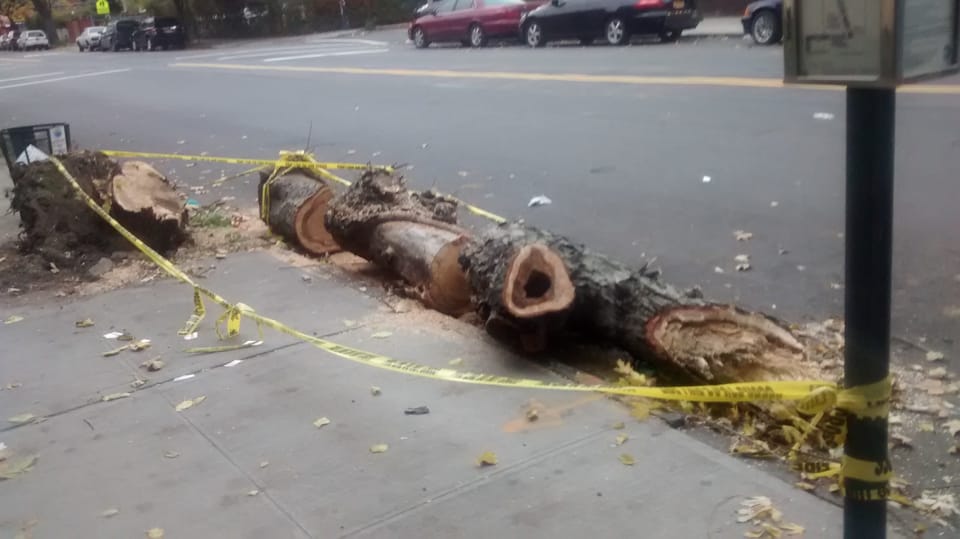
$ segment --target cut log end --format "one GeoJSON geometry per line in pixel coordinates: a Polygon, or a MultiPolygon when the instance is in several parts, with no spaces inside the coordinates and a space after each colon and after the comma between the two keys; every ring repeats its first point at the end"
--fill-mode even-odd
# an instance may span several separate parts
{"type": "Polygon", "coordinates": [[[470,239],[465,236],[461,236],[445,245],[435,255],[431,264],[431,276],[424,298],[425,302],[432,308],[445,314],[456,316],[468,313],[471,309],[470,289],[466,275],[458,261],[462,248],[470,239]]]}
{"type": "Polygon", "coordinates": [[[533,318],[570,309],[575,297],[575,289],[562,259],[544,244],[533,244],[522,247],[512,258],[507,272],[502,298],[503,305],[509,314],[520,319],[533,318]]]}
{"type": "Polygon", "coordinates": [[[658,355],[670,363],[708,382],[715,383],[804,379],[812,375],[803,345],[789,330],[762,314],[744,312],[731,306],[708,305],[678,307],[666,310],[650,320],[646,327],[648,341],[652,343],[658,355]]]}
{"type": "Polygon", "coordinates": [[[333,192],[328,186],[324,186],[304,202],[299,208],[294,218],[294,225],[298,242],[303,249],[314,255],[323,255],[339,251],[340,247],[327,229],[324,221],[324,217],[330,202],[334,196],[333,192]]]}

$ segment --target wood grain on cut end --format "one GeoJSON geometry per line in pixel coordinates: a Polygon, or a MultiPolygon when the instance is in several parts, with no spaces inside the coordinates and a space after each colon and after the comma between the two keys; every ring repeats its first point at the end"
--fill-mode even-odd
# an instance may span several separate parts
{"type": "Polygon", "coordinates": [[[431,278],[423,298],[429,307],[448,315],[459,316],[472,310],[470,287],[466,275],[458,261],[462,248],[470,239],[466,236],[461,236],[442,247],[434,257],[431,263],[431,278]]]}
{"type": "Polygon", "coordinates": [[[815,376],[812,365],[806,361],[805,347],[787,328],[765,315],[743,311],[727,305],[705,305],[701,306],[682,306],[666,309],[647,322],[647,338],[656,352],[683,369],[713,383],[806,379],[815,376]]]}
{"type": "Polygon", "coordinates": [[[524,245],[515,255],[510,262],[504,285],[502,301],[505,308],[512,316],[523,319],[532,318],[566,310],[571,306],[575,297],[575,290],[563,260],[548,247],[542,244],[524,245]]]}
{"type": "Polygon", "coordinates": [[[325,226],[324,217],[331,199],[335,196],[332,190],[328,186],[324,186],[304,202],[297,211],[294,220],[294,226],[299,244],[308,252],[315,255],[322,255],[336,252],[341,249],[325,226]]]}

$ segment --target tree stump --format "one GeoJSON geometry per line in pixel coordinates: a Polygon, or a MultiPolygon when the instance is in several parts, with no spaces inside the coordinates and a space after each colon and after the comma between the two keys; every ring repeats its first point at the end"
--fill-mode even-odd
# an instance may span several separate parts
{"type": "MultiPolygon", "coordinates": [[[[309,253],[317,256],[339,251],[339,247],[327,229],[323,219],[330,202],[334,196],[334,192],[327,182],[306,170],[298,169],[276,178],[269,185],[266,220],[264,219],[270,230],[309,253]]],[[[258,201],[263,208],[263,187],[270,175],[261,171],[261,179],[258,191],[258,201]]]]}

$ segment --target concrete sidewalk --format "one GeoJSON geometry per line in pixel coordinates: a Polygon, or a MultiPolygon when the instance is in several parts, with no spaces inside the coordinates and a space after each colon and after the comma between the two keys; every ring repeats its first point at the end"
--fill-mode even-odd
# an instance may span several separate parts
{"type": "MultiPolygon", "coordinates": [[[[4,349],[0,373],[0,407],[8,416],[29,413],[46,420],[0,430],[0,440],[14,456],[38,455],[34,469],[0,484],[0,535],[6,537],[27,526],[36,538],[93,537],[141,537],[149,528],[164,528],[166,538],[398,537],[531,538],[580,537],[741,538],[748,527],[736,522],[736,511],[744,497],[768,495],[787,520],[807,527],[807,537],[840,537],[840,509],[654,420],[635,422],[621,405],[598,395],[472,386],[411,377],[345,361],[268,329],[260,347],[200,356],[184,354],[183,348],[215,343],[213,322],[220,313],[211,308],[198,340],[185,341],[175,333],[192,308],[189,288],[174,282],[162,281],[59,304],[0,307],[0,319],[19,314],[25,320],[0,327],[4,349]],[[120,328],[154,343],[148,350],[102,357],[118,343],[102,336],[120,328]],[[160,372],[147,373],[138,364],[159,355],[168,363],[160,372]],[[498,465],[478,469],[475,462],[483,451],[495,451],[498,465]],[[178,402],[206,396],[198,406],[177,413],[178,402]],[[529,423],[524,414],[532,402],[540,411],[539,421],[529,423]],[[406,407],[429,406],[428,415],[404,415],[406,407]],[[96,326],[78,330],[74,322],[91,316],[96,326]],[[131,391],[130,396],[103,403],[104,395],[131,391]],[[625,452],[635,457],[636,465],[626,466],[618,458],[625,452]],[[372,454],[373,444],[388,444],[387,452],[372,454]],[[129,385],[138,376],[148,382],[135,390],[129,385]],[[320,429],[312,423],[321,416],[331,421],[320,429]],[[619,433],[630,437],[621,447],[614,443],[619,433]]],[[[301,330],[378,353],[440,367],[459,357],[462,370],[556,380],[553,372],[505,351],[472,326],[422,310],[396,314],[370,292],[377,287],[349,280],[331,266],[295,269],[264,252],[228,256],[205,280],[206,286],[301,330]]],[[[256,328],[246,321],[241,339],[256,338],[256,328]]]]}

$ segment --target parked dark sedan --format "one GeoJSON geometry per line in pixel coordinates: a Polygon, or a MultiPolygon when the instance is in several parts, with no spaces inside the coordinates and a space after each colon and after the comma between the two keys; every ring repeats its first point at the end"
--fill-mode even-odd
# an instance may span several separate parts
{"type": "Polygon", "coordinates": [[[104,31],[101,35],[99,46],[100,51],[117,51],[123,49],[133,49],[133,33],[139,28],[139,21],[131,19],[123,19],[125,20],[114,21],[109,23],[104,31]]]}
{"type": "Polygon", "coordinates": [[[529,13],[521,22],[521,36],[530,47],[540,47],[552,40],[569,39],[578,39],[584,44],[592,43],[597,37],[603,37],[610,45],[623,45],[629,43],[631,36],[637,34],[659,35],[662,41],[676,41],[684,30],[695,28],[702,19],[695,0],[551,0],[551,2],[529,13]]]}
{"type": "Polygon", "coordinates": [[[780,42],[782,35],[782,16],[783,0],[760,0],[751,3],[747,6],[742,18],[744,33],[751,36],[755,43],[762,45],[772,45],[780,42]]]}
{"type": "Polygon", "coordinates": [[[175,17],[149,17],[142,22],[133,36],[134,50],[144,50],[151,51],[159,49],[169,50],[174,48],[181,49],[185,47],[186,38],[182,23],[175,17]]]}

